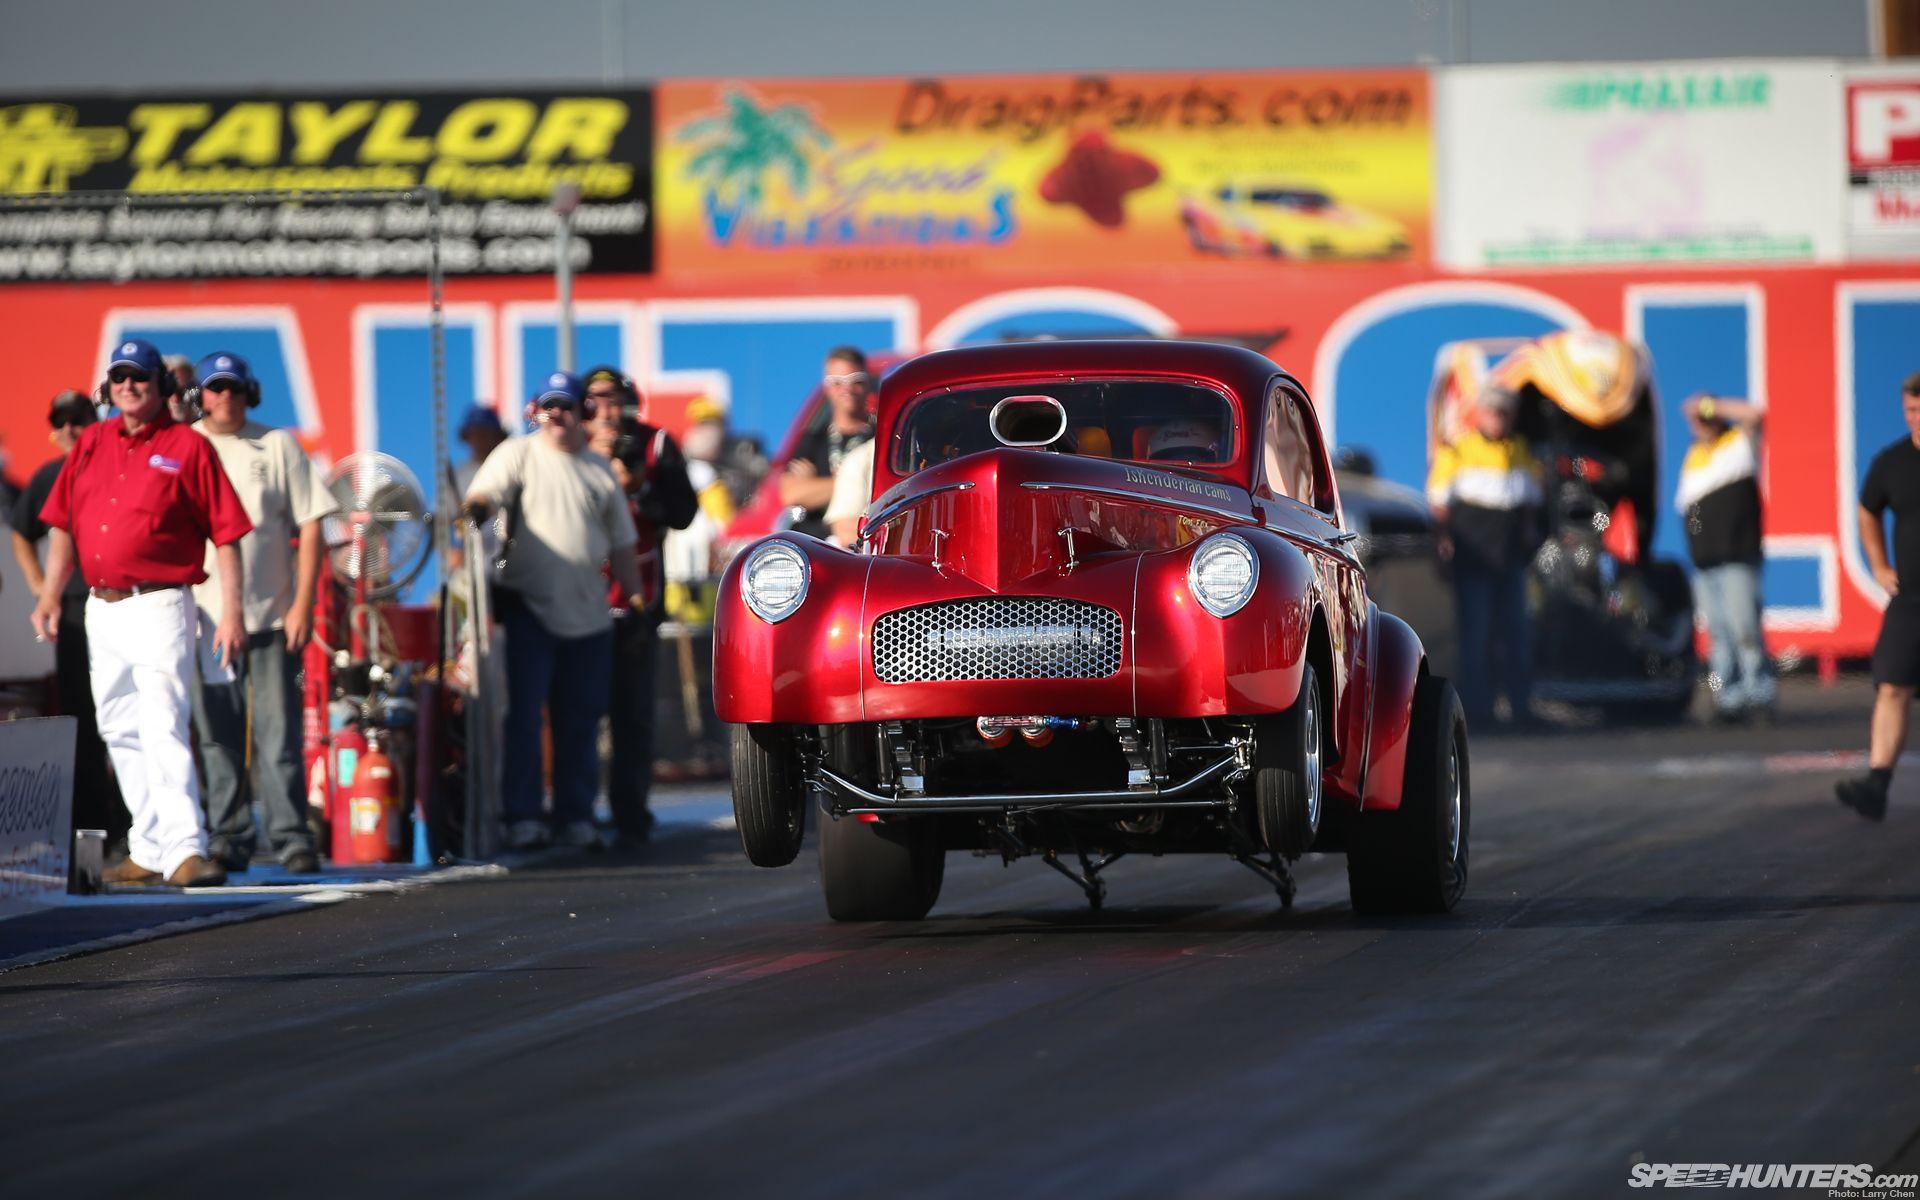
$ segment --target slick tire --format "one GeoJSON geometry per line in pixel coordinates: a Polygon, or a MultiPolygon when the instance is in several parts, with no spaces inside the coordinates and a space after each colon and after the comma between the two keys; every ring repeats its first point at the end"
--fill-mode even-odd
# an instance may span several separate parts
{"type": "Polygon", "coordinates": [[[836,818],[822,811],[818,839],[822,889],[829,915],[835,921],[916,921],[924,918],[937,900],[943,883],[945,855],[937,840],[938,830],[932,819],[924,817],[868,823],[851,816],[836,818]]]}
{"type": "Polygon", "coordinates": [[[753,865],[772,868],[788,865],[797,857],[803,840],[807,799],[801,776],[801,767],[792,734],[786,727],[760,724],[735,724],[731,736],[732,797],[737,828],[745,852],[753,865]]]}
{"type": "Polygon", "coordinates": [[[1400,807],[1396,810],[1357,813],[1349,833],[1348,870],[1351,903],[1362,914],[1443,913],[1452,909],[1464,892],[1468,878],[1471,788],[1464,712],[1452,685],[1442,677],[1428,675],[1419,680],[1413,702],[1400,807]]]}
{"type": "Polygon", "coordinates": [[[1298,696],[1289,710],[1257,723],[1253,782],[1258,823],[1263,846],[1287,860],[1296,859],[1307,851],[1317,835],[1324,806],[1325,719],[1324,700],[1312,665],[1304,666],[1298,696]]]}
{"type": "MultiPolygon", "coordinates": [[[[823,808],[817,816],[822,888],[830,917],[839,921],[920,920],[938,899],[944,876],[944,853],[939,847],[937,827],[931,817],[870,823],[851,816],[837,818],[823,808]]],[[[828,765],[844,777],[869,788],[878,787],[880,746],[875,725],[858,723],[823,727],[823,743],[828,765]]]]}

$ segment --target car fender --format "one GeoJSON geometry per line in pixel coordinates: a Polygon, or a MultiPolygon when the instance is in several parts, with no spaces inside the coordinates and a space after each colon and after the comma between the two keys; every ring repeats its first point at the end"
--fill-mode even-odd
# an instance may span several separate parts
{"type": "Polygon", "coordinates": [[[1321,603],[1318,577],[1305,553],[1284,538],[1254,526],[1234,526],[1224,531],[1244,538],[1254,549],[1261,573],[1254,594],[1239,611],[1220,619],[1200,608],[1187,583],[1188,566],[1199,543],[1140,556],[1131,628],[1137,714],[1168,717],[1246,715],[1284,711],[1296,699],[1314,611],[1321,603]]]}
{"type": "Polygon", "coordinates": [[[1396,810],[1400,804],[1415,688],[1426,669],[1425,650],[1413,629],[1403,620],[1370,604],[1368,638],[1372,648],[1369,659],[1372,693],[1362,808],[1366,810],[1396,810]]]}
{"type": "Polygon", "coordinates": [[[861,672],[865,643],[861,608],[871,560],[807,535],[783,534],[756,542],[729,564],[720,584],[715,610],[713,679],[716,716],[728,723],[841,723],[861,720],[861,672]],[[794,544],[808,560],[809,576],[806,598],[794,614],[772,625],[751,611],[740,593],[740,574],[755,549],[773,539],[794,544]]]}

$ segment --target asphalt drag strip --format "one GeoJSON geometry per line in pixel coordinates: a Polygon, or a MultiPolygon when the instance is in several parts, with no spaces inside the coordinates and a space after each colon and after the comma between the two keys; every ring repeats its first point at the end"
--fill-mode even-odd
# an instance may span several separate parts
{"type": "Polygon", "coordinates": [[[1110,870],[1108,907],[1097,913],[1045,866],[952,855],[942,902],[922,924],[838,926],[824,919],[810,847],[794,867],[768,872],[747,866],[710,790],[676,793],[679,832],[635,853],[545,860],[498,878],[361,898],[293,918],[222,927],[0,975],[4,1127],[34,1133],[7,1156],[9,1193],[262,1189],[289,1195],[375,1194],[912,1196],[1626,1195],[1635,1163],[1866,1163],[1881,1171],[1920,1170],[1920,1030],[1912,999],[1920,948],[1920,771],[1903,770],[1886,824],[1869,825],[1832,802],[1829,783],[1864,741],[1865,687],[1820,690],[1795,682],[1777,726],[1608,731],[1475,738],[1474,884],[1449,918],[1359,919],[1348,907],[1340,857],[1303,859],[1297,908],[1284,914],[1262,881],[1223,858],[1125,859],[1110,870]]]}

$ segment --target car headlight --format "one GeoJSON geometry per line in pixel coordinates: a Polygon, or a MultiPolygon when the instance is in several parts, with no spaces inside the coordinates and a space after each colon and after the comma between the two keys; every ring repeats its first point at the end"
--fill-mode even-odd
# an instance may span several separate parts
{"type": "Polygon", "coordinates": [[[1240,536],[1229,533],[1215,535],[1203,541],[1190,560],[1188,579],[1190,589],[1203,608],[1216,617],[1230,616],[1244,606],[1253,594],[1258,581],[1258,560],[1251,546],[1240,536]]]}
{"type": "Polygon", "coordinates": [[[749,553],[740,575],[742,596],[749,608],[758,616],[769,623],[776,623],[792,615],[804,601],[808,587],[809,567],[805,556],[790,542],[776,540],[763,543],[749,553]]]}

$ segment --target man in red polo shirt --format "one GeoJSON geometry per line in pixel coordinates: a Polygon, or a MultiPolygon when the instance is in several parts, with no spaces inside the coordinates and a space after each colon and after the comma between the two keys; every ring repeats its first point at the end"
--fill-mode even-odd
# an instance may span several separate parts
{"type": "Polygon", "coordinates": [[[105,872],[109,882],[210,886],[225,883],[225,873],[209,858],[188,734],[195,669],[197,613],[190,586],[204,580],[205,543],[213,541],[224,603],[209,670],[230,672],[245,650],[239,541],[252,525],[208,441],[168,414],[165,367],[155,346],[135,338],[116,347],[106,387],[121,416],[87,428],[74,448],[40,515],[49,528],[46,575],[32,620],[38,637],[57,639],[61,592],[76,567],[91,589],[85,612],[91,684],[101,738],[109,750],[131,818],[129,858],[105,872]]]}

